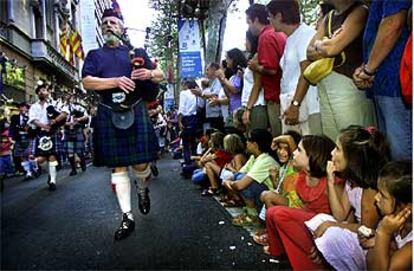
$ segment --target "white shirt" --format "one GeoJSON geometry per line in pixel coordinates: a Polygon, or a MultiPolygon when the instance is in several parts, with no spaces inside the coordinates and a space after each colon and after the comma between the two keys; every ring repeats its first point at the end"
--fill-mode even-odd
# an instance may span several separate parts
{"type": "Polygon", "coordinates": [[[180,92],[179,101],[179,106],[178,113],[184,116],[189,116],[196,115],[197,111],[197,97],[191,92],[192,91],[188,89],[180,92]]]}
{"type": "MultiPolygon", "coordinates": [[[[248,101],[251,94],[254,83],[253,72],[248,68],[244,69],[243,86],[241,98],[241,105],[245,107],[247,106],[248,101]]],[[[253,107],[261,105],[266,105],[264,97],[264,93],[263,88],[261,88],[256,102],[253,106],[253,107]]]]}
{"type": "MultiPolygon", "coordinates": [[[[228,118],[229,114],[229,106],[227,105],[223,105],[222,103],[221,108],[221,110],[222,116],[224,120],[228,118]]],[[[221,88],[218,96],[219,99],[223,99],[227,98],[227,96],[223,88],[221,88]]]]}
{"type": "MultiPolygon", "coordinates": [[[[213,95],[218,96],[220,91],[222,87],[220,81],[217,79],[210,81],[211,86],[203,91],[203,94],[209,94],[213,95]]],[[[214,117],[219,117],[221,114],[221,110],[220,105],[213,106],[206,102],[206,116],[207,118],[214,117]]]]}
{"type": "MultiPolygon", "coordinates": [[[[280,62],[280,66],[283,72],[281,80],[281,96],[284,94],[289,94],[294,95],[300,75],[300,62],[307,60],[306,53],[307,48],[312,38],[316,32],[313,28],[305,24],[300,24],[300,26],[287,38],[284,52],[280,62]]],[[[305,97],[306,101],[308,114],[319,113],[319,100],[316,87],[310,86],[305,97]]]]}
{"type": "Polygon", "coordinates": [[[36,120],[43,124],[49,124],[50,121],[47,115],[47,108],[49,105],[53,105],[58,112],[65,112],[69,115],[69,109],[67,105],[63,105],[58,103],[59,102],[52,100],[48,100],[50,101],[46,101],[42,106],[39,101],[35,103],[30,107],[29,114],[29,119],[28,123],[34,125],[33,122],[36,120]]]}

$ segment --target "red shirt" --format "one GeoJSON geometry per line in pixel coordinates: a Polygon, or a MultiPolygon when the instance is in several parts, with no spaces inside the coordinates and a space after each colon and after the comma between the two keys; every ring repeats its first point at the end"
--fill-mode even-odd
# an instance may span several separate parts
{"type": "MultiPolygon", "coordinates": [[[[307,185],[306,180],[306,175],[303,171],[299,173],[297,178],[296,191],[299,196],[303,202],[305,206],[302,208],[312,211],[316,213],[325,213],[330,214],[331,212],[327,190],[327,178],[325,177],[320,178],[320,181],[315,186],[311,187],[307,185]]],[[[335,176],[335,184],[343,184],[343,180],[335,176]]]]}
{"type": "Polygon", "coordinates": [[[5,155],[9,155],[11,152],[12,141],[11,140],[9,136],[9,130],[7,129],[5,129],[1,132],[0,137],[0,154],[1,156],[5,155]]]}
{"type": "Polygon", "coordinates": [[[220,149],[215,152],[214,153],[214,154],[216,157],[215,161],[220,168],[222,168],[233,159],[233,156],[229,153],[223,150],[220,150],[220,149]]]}
{"type": "Polygon", "coordinates": [[[277,70],[277,75],[262,75],[261,79],[264,90],[264,97],[266,101],[271,101],[279,103],[280,85],[281,78],[282,74],[279,64],[281,58],[283,54],[286,41],[286,34],[279,32],[275,32],[272,26],[266,25],[262,30],[259,36],[258,45],[258,58],[259,64],[263,66],[266,69],[277,70]]]}

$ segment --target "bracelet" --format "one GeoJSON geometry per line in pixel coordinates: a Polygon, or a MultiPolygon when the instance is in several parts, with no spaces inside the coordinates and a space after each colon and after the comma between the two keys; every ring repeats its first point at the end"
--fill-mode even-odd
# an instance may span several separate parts
{"type": "Polygon", "coordinates": [[[246,111],[251,111],[253,109],[251,108],[246,108],[246,111]]]}
{"type": "Polygon", "coordinates": [[[368,68],[367,70],[366,65],[364,65],[363,70],[364,73],[369,76],[372,77],[374,76],[376,72],[375,71],[373,72],[368,71],[368,68]]]}

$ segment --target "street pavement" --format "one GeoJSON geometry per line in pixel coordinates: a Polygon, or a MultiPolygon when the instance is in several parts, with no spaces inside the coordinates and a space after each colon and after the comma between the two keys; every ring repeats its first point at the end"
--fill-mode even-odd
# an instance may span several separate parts
{"type": "Polygon", "coordinates": [[[35,180],[23,182],[18,178],[7,179],[1,197],[2,208],[1,217],[1,270],[26,270],[30,269],[45,270],[107,270],[111,269],[154,270],[166,269],[185,270],[228,270],[235,269],[254,270],[283,269],[287,268],[286,263],[278,264],[262,252],[262,247],[255,244],[246,229],[231,226],[231,215],[213,198],[200,197],[200,190],[188,180],[181,178],[179,162],[167,157],[157,162],[161,173],[150,182],[151,211],[147,216],[140,214],[134,187],[132,196],[134,213],[136,224],[135,232],[124,241],[113,241],[113,235],[121,220],[121,214],[110,184],[110,169],[90,167],[86,172],[70,177],[68,168],[58,172],[57,191],[48,192],[45,174],[35,180]]]}

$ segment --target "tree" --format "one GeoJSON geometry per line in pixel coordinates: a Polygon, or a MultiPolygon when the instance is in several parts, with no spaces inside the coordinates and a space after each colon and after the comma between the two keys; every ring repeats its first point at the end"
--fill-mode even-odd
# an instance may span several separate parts
{"type": "Polygon", "coordinates": [[[176,60],[178,56],[178,31],[177,27],[178,9],[175,1],[165,0],[150,0],[150,6],[159,12],[156,17],[152,22],[150,32],[149,50],[152,55],[157,58],[159,64],[162,70],[167,71],[169,66],[172,64],[175,69],[177,65],[176,60]]]}
{"type": "Polygon", "coordinates": [[[303,22],[309,25],[315,25],[318,18],[317,9],[318,3],[321,1],[317,0],[301,0],[300,3],[300,11],[302,15],[303,22]]]}
{"type": "Polygon", "coordinates": [[[234,0],[224,0],[222,1],[210,1],[209,6],[207,23],[206,27],[207,27],[208,38],[206,39],[208,40],[206,48],[206,57],[205,62],[208,63],[215,62],[219,63],[221,55],[223,45],[222,43],[226,27],[227,12],[232,3],[234,4],[234,0]]]}

